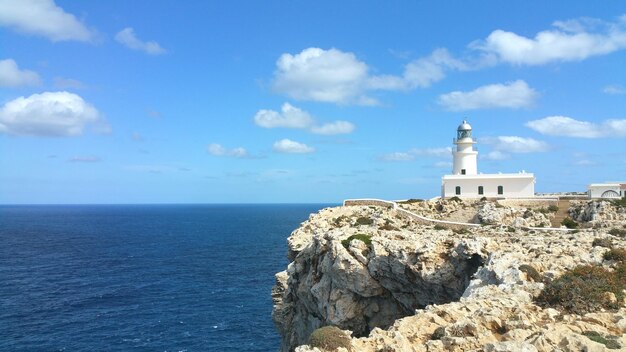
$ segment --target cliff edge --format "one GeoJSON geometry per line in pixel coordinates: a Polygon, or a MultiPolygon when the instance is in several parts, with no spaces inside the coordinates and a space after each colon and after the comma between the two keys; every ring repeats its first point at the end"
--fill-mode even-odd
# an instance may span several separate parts
{"type": "MultiPolygon", "coordinates": [[[[608,247],[626,248],[626,238],[609,229],[626,227],[626,219],[611,214],[610,220],[594,217],[594,227],[575,232],[529,230],[513,225],[530,222],[550,222],[545,212],[477,202],[441,201],[409,203],[402,206],[432,217],[445,218],[445,214],[462,214],[467,220],[491,225],[468,228],[449,229],[442,226],[419,223],[391,208],[375,206],[347,206],[324,209],[310,216],[288,239],[290,263],[285,271],[276,274],[276,284],[272,291],[274,306],[272,315],[282,339],[281,351],[317,351],[315,347],[306,346],[311,333],[321,327],[331,325],[347,331],[352,335],[350,350],[357,351],[585,351],[626,350],[626,311],[623,296],[606,293],[614,309],[602,309],[587,313],[574,312],[537,304],[536,299],[547,285],[578,265],[592,265],[616,271],[616,262],[607,258],[608,247]],[[505,217],[510,225],[493,224],[495,220],[505,217]]],[[[596,204],[581,204],[569,210],[574,215],[586,214],[584,207],[599,208],[596,204]]]]}

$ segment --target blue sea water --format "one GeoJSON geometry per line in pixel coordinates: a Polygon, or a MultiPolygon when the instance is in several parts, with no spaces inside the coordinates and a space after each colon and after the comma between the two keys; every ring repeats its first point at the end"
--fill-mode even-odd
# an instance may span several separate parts
{"type": "Polygon", "coordinates": [[[311,213],[326,205],[126,205],[76,206],[0,206],[0,351],[277,351],[280,342],[271,319],[271,289],[275,273],[286,268],[286,237],[311,213]]]}

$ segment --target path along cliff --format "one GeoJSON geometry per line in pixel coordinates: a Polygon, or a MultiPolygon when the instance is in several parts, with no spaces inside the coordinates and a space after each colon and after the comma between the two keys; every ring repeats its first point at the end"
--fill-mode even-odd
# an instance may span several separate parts
{"type": "MultiPolygon", "coordinates": [[[[285,271],[278,273],[272,293],[274,303],[273,318],[282,337],[281,351],[315,351],[319,349],[307,345],[311,332],[323,326],[336,326],[352,335],[348,351],[603,351],[617,348],[626,351],[626,311],[622,295],[612,308],[577,314],[537,304],[535,300],[547,284],[569,270],[581,265],[597,265],[613,271],[617,263],[606,259],[607,247],[626,248],[626,239],[611,228],[623,229],[626,224],[626,209],[581,202],[568,211],[589,227],[578,232],[524,230],[524,226],[550,223],[550,214],[539,208],[501,206],[492,202],[439,201],[435,202],[413,202],[400,206],[434,218],[445,219],[460,214],[469,221],[480,222],[488,226],[450,229],[437,225],[422,224],[403,216],[393,209],[375,206],[347,206],[324,209],[310,216],[288,239],[290,265],[285,271]]],[[[607,299],[618,300],[608,292],[607,299]]]]}

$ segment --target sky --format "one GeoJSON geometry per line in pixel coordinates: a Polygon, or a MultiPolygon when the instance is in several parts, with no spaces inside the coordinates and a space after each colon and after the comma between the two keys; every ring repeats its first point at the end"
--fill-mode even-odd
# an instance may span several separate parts
{"type": "Polygon", "coordinates": [[[294,203],[339,202],[347,198],[430,198],[440,194],[441,176],[451,172],[451,142],[461,121],[467,119],[477,140],[479,173],[534,172],[537,192],[585,191],[588,183],[626,180],[626,6],[623,1],[532,1],[123,1],[0,0],[0,204],[237,203],[294,203]]]}

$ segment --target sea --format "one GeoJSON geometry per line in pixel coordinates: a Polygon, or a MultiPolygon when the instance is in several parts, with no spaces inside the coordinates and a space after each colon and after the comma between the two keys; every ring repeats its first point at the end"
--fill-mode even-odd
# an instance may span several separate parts
{"type": "Polygon", "coordinates": [[[292,231],[312,213],[331,204],[270,204],[264,205],[40,205],[0,206],[0,351],[277,351],[281,342],[271,319],[272,302],[271,293],[275,273],[285,269],[288,263],[286,239],[292,231]]]}

